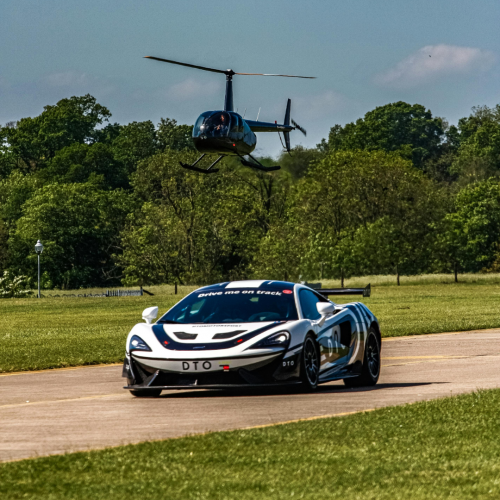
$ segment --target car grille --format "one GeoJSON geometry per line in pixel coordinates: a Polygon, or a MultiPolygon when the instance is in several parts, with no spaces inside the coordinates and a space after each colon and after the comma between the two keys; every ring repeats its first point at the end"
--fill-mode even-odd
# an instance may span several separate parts
{"type": "Polygon", "coordinates": [[[237,330],[239,331],[235,331],[220,333],[216,334],[211,338],[214,339],[229,339],[235,337],[240,334],[246,332],[246,330],[237,330]]]}
{"type": "Polygon", "coordinates": [[[173,332],[177,338],[178,338],[181,340],[193,340],[197,338],[197,334],[193,334],[184,332],[173,332]]]}

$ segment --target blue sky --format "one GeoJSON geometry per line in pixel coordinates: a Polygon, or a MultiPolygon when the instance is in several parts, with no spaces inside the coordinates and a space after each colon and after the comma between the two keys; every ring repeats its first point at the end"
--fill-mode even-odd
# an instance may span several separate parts
{"type": "MultiPolygon", "coordinates": [[[[86,0],[82,2],[57,0],[2,0],[0,19],[0,123],[39,114],[45,104],[52,104],[65,97],[90,93],[113,112],[112,120],[124,123],[151,119],[156,124],[161,117],[175,118],[180,123],[193,123],[200,112],[223,107],[224,76],[142,59],[145,54],[241,72],[283,73],[317,76],[316,80],[241,76],[234,79],[235,106],[253,120],[261,107],[260,120],[282,120],[287,97],[292,98],[292,115],[308,132],[307,139],[296,132],[291,142],[312,146],[328,135],[331,126],[355,120],[376,106],[400,100],[424,105],[453,124],[475,105],[494,105],[500,102],[500,2],[496,0],[385,0],[353,0],[349,2],[333,0],[248,0],[244,2],[171,0],[86,0]]],[[[259,154],[277,154],[282,148],[275,134],[259,134],[259,154]]]]}

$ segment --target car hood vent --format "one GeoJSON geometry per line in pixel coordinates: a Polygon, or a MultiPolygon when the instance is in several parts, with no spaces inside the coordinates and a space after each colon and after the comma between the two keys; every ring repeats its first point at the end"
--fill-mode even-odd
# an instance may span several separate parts
{"type": "Polygon", "coordinates": [[[239,330],[235,331],[227,332],[215,334],[212,338],[213,339],[229,339],[234,337],[242,333],[246,332],[246,330],[239,330]]]}
{"type": "Polygon", "coordinates": [[[197,338],[197,334],[188,333],[184,332],[173,332],[175,336],[181,340],[194,340],[197,338]]]}

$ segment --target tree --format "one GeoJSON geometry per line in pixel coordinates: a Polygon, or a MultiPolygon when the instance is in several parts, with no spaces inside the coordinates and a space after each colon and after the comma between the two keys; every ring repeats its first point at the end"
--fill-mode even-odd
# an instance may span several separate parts
{"type": "Polygon", "coordinates": [[[26,172],[35,171],[45,166],[55,155],[57,151],[74,143],[88,143],[94,141],[95,128],[108,119],[111,115],[107,108],[97,103],[95,98],[87,94],[81,97],[75,96],[61,100],[54,106],[45,106],[42,114],[34,118],[24,118],[18,121],[15,127],[2,128],[2,133],[4,140],[8,145],[7,150],[17,160],[22,162],[23,168],[26,172]]]}
{"type": "Polygon", "coordinates": [[[51,184],[40,189],[24,204],[22,216],[18,219],[15,231],[9,242],[10,258],[10,269],[16,274],[24,274],[35,280],[36,274],[36,256],[33,251],[34,242],[40,239],[44,245],[43,261],[44,269],[55,286],[65,288],[74,288],[116,283],[119,275],[112,257],[119,247],[119,235],[130,207],[130,198],[122,191],[101,191],[92,184],[51,184]]]}
{"type": "Polygon", "coordinates": [[[439,154],[441,141],[444,137],[444,128],[442,119],[433,117],[431,112],[421,105],[417,104],[413,105],[401,101],[378,107],[364,115],[366,116],[344,126],[336,125],[330,131],[328,144],[329,150],[382,150],[388,152],[397,152],[403,157],[412,161],[417,168],[424,169],[424,162],[439,154]]]}
{"type": "Polygon", "coordinates": [[[162,118],[157,128],[157,135],[159,147],[160,150],[171,149],[180,151],[185,150],[195,151],[192,135],[193,126],[187,125],[178,125],[176,120],[168,118],[166,119],[162,118]]]}
{"type": "Polygon", "coordinates": [[[7,266],[8,254],[7,250],[8,240],[8,234],[7,227],[4,221],[0,219],[0,273],[1,275],[7,266]]]}
{"type": "Polygon", "coordinates": [[[122,241],[124,250],[121,261],[125,269],[127,283],[156,283],[160,281],[202,283],[245,277],[261,237],[268,231],[272,220],[282,212],[286,197],[286,190],[279,176],[254,174],[243,169],[236,172],[222,163],[220,172],[215,176],[202,176],[179,167],[179,162],[193,162],[197,154],[187,151],[177,151],[166,149],[164,153],[156,155],[140,164],[138,170],[132,177],[132,183],[136,197],[141,200],[142,208],[130,216],[122,241]]]}
{"type": "Polygon", "coordinates": [[[17,220],[22,216],[22,208],[25,202],[32,196],[34,192],[42,186],[42,182],[34,176],[24,175],[18,171],[13,171],[9,176],[4,179],[0,180],[0,217],[4,222],[8,231],[14,228],[17,220]]]}
{"type": "Polygon", "coordinates": [[[115,158],[124,164],[128,173],[131,173],[135,171],[139,162],[154,155],[158,149],[157,139],[155,127],[151,121],[133,122],[120,128],[119,134],[114,140],[112,144],[115,152],[115,158]]]}
{"type": "Polygon", "coordinates": [[[456,195],[452,211],[446,214],[439,228],[439,247],[436,252],[444,269],[453,269],[456,275],[458,268],[464,271],[475,272],[487,269],[494,263],[498,256],[498,244],[500,240],[500,183],[494,179],[490,179],[464,188],[456,195]]]}
{"type": "Polygon", "coordinates": [[[460,135],[458,154],[451,167],[451,171],[460,176],[459,180],[462,185],[487,179],[492,176],[498,176],[500,172],[500,104],[492,109],[485,106],[473,108],[473,113],[467,118],[460,119],[458,127],[460,135]]]}
{"type": "Polygon", "coordinates": [[[36,174],[43,183],[73,183],[77,182],[84,183],[90,181],[99,184],[104,188],[111,189],[129,187],[128,173],[124,164],[115,158],[114,148],[107,144],[99,143],[85,144],[75,143],[58,151],[47,167],[36,174]]]}
{"type": "MultiPolygon", "coordinates": [[[[417,268],[416,257],[421,269],[423,257],[418,250],[425,247],[425,234],[435,211],[435,186],[407,161],[394,154],[388,154],[381,151],[340,151],[331,153],[315,165],[298,185],[288,213],[289,224],[294,226],[285,234],[296,234],[299,241],[291,246],[299,250],[300,262],[293,258],[293,272],[309,279],[318,278],[323,266],[326,276],[340,278],[362,271],[372,272],[383,267],[387,271],[390,263],[394,271],[398,265],[407,272],[417,268]],[[380,251],[374,247],[373,232],[384,228],[386,237],[391,232],[399,235],[397,239],[388,239],[380,251]],[[385,256],[389,245],[397,247],[392,253],[395,257],[388,263],[385,256]]],[[[260,258],[276,261],[278,253],[283,252],[283,245],[279,239],[267,242],[266,252],[259,252],[260,258]]],[[[280,229],[272,227],[269,234],[280,235],[280,229]]]]}

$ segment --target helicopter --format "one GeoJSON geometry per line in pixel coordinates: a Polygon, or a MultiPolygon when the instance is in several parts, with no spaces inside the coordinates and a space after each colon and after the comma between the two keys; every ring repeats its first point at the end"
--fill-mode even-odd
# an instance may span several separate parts
{"type": "Polygon", "coordinates": [[[274,74],[244,73],[238,73],[230,69],[222,70],[150,56],[145,56],[145,58],[212,72],[224,74],[226,78],[226,88],[224,106],[224,110],[209,111],[203,112],[195,122],[192,135],[195,148],[202,154],[193,164],[179,163],[184,168],[204,174],[216,173],[220,170],[213,168],[224,156],[238,156],[244,166],[266,172],[279,170],[281,166],[266,167],[251,155],[257,144],[256,132],[283,132],[286,150],[290,154],[290,131],[297,129],[305,135],[307,131],[290,118],[291,104],[291,99],[288,99],[283,124],[257,121],[247,120],[233,110],[233,93],[232,80],[234,75],[259,76],[274,76],[313,79],[317,77],[274,74]],[[198,163],[208,154],[218,154],[218,158],[206,169],[198,168],[198,163]],[[245,156],[249,157],[252,161],[246,160],[245,156]]]}

